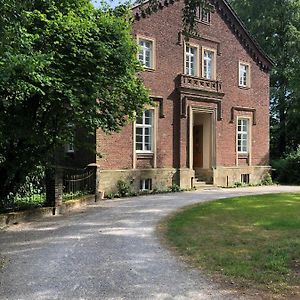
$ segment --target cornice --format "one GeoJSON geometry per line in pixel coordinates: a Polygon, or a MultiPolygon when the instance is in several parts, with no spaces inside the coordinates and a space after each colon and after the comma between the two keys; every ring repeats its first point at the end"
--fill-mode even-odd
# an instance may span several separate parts
{"type": "Polygon", "coordinates": [[[230,5],[227,0],[211,0],[214,5],[216,10],[222,18],[227,25],[228,25],[232,32],[240,42],[247,51],[252,58],[260,67],[264,71],[269,72],[274,64],[272,60],[263,50],[255,39],[247,29],[242,21],[230,5]]]}

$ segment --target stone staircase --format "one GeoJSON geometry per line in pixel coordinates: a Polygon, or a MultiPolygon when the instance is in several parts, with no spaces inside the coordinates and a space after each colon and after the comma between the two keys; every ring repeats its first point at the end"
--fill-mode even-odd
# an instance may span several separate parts
{"type": "Polygon", "coordinates": [[[197,190],[206,189],[213,189],[217,187],[213,184],[213,179],[199,174],[196,174],[194,182],[194,186],[197,190]]]}

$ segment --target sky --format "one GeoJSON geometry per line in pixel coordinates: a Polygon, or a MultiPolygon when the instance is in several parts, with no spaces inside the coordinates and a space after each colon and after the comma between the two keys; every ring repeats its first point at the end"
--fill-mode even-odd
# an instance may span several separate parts
{"type": "MultiPolygon", "coordinates": [[[[124,2],[126,1],[118,0],[106,0],[106,2],[110,4],[113,7],[117,6],[120,2],[124,2]]],[[[91,0],[91,1],[94,5],[95,7],[99,7],[101,2],[100,0],[91,0]]]]}

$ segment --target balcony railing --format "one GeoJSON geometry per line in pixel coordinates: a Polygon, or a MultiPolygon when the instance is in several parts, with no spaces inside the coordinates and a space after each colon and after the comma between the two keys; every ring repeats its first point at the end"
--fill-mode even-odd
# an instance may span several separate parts
{"type": "Polygon", "coordinates": [[[180,81],[180,88],[209,92],[219,93],[223,93],[223,91],[222,82],[220,81],[206,79],[192,76],[182,74],[181,73],[179,83],[180,81]]]}

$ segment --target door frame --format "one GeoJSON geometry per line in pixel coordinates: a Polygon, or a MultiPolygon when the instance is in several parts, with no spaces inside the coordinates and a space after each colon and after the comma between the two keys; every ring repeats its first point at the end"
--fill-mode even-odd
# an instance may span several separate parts
{"type": "Polygon", "coordinates": [[[217,123],[216,114],[216,110],[217,109],[213,108],[198,106],[189,106],[189,121],[188,125],[189,133],[189,167],[192,171],[194,169],[193,162],[193,134],[194,118],[194,114],[197,113],[206,113],[211,115],[211,168],[216,168],[216,121],[217,123]]]}

